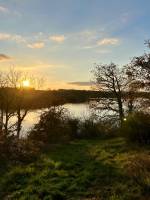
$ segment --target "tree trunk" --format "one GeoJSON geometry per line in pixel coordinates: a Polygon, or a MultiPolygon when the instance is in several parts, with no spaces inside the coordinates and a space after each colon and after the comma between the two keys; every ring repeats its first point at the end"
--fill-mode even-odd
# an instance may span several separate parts
{"type": "Polygon", "coordinates": [[[4,112],[2,108],[1,108],[0,121],[0,131],[4,130],[3,129],[3,124],[4,112]]]}
{"type": "Polygon", "coordinates": [[[17,133],[17,137],[19,140],[20,136],[20,132],[22,127],[22,123],[24,119],[27,114],[28,110],[25,110],[24,113],[21,114],[21,112],[24,112],[20,110],[22,109],[20,107],[17,112],[17,129],[16,127],[17,133]]]}
{"type": "Polygon", "coordinates": [[[119,111],[119,115],[121,126],[122,126],[124,118],[124,112],[122,103],[121,99],[118,99],[118,105],[119,111]]]}

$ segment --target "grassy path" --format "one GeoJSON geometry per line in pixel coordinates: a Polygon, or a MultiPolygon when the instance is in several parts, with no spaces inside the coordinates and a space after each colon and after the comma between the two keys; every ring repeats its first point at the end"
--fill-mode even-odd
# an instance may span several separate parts
{"type": "MultiPolygon", "coordinates": [[[[41,200],[61,200],[65,199],[74,200],[85,200],[89,199],[106,200],[142,200],[141,188],[132,179],[127,176],[125,165],[129,157],[139,153],[139,149],[131,149],[122,138],[114,138],[116,139],[102,140],[85,140],[75,141],[69,144],[61,145],[51,149],[46,153],[40,156],[40,157],[37,161],[26,166],[14,166],[5,174],[0,179],[0,199],[41,200]]],[[[148,149],[144,151],[148,154],[148,149]]]]}

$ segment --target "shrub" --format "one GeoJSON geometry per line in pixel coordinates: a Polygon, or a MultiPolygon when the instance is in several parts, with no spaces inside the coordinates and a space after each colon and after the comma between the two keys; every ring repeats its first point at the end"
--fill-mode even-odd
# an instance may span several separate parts
{"type": "Polygon", "coordinates": [[[81,121],[79,132],[79,137],[85,138],[89,138],[98,137],[96,136],[100,135],[100,131],[97,123],[95,122],[91,119],[85,119],[82,123],[81,121]]]}
{"type": "Polygon", "coordinates": [[[145,113],[140,112],[136,112],[128,116],[126,122],[125,120],[124,124],[122,128],[122,131],[125,136],[128,140],[132,142],[136,142],[142,144],[150,144],[150,115],[145,113]]]}
{"type": "Polygon", "coordinates": [[[68,126],[70,130],[70,135],[72,139],[77,138],[77,133],[79,129],[79,123],[80,123],[79,119],[75,118],[68,117],[67,122],[68,126]]]}
{"type": "Polygon", "coordinates": [[[110,131],[109,127],[104,122],[100,121],[96,121],[91,118],[87,119],[84,119],[86,120],[80,122],[79,127],[77,134],[78,138],[90,138],[103,137],[107,137],[109,135],[110,131]]]}
{"type": "Polygon", "coordinates": [[[37,156],[40,151],[40,150],[33,142],[28,140],[29,139],[19,139],[18,141],[18,138],[14,138],[12,141],[12,142],[10,146],[11,160],[14,161],[18,162],[27,163],[31,162],[35,159],[36,159],[37,156]]]}
{"type": "Polygon", "coordinates": [[[0,160],[2,161],[6,161],[4,160],[8,159],[11,154],[10,153],[10,145],[12,141],[12,137],[6,137],[4,133],[2,132],[0,132],[0,160]]]}
{"type": "Polygon", "coordinates": [[[140,154],[135,156],[129,159],[128,160],[128,164],[127,162],[126,168],[128,175],[134,179],[143,189],[143,193],[148,194],[150,195],[150,155],[149,155],[142,153],[140,154]]]}
{"type": "Polygon", "coordinates": [[[70,133],[70,127],[68,126],[67,119],[67,113],[65,109],[61,107],[51,107],[48,111],[44,112],[40,117],[38,124],[36,124],[32,131],[29,134],[28,139],[35,141],[37,141],[44,144],[54,143],[63,142],[69,141],[71,136],[70,133]]]}
{"type": "Polygon", "coordinates": [[[69,113],[63,107],[59,106],[60,107],[52,107],[47,111],[42,114],[39,121],[34,127],[31,131],[28,136],[28,139],[33,141],[37,143],[41,148],[41,146],[45,146],[45,144],[53,144],[65,142],[77,138],[90,138],[111,136],[114,135],[115,130],[110,122],[102,121],[97,121],[92,118],[88,118],[83,120],[78,120],[80,119],[70,117],[69,113]]]}
{"type": "Polygon", "coordinates": [[[9,161],[14,162],[29,162],[33,161],[34,158],[36,158],[36,156],[39,151],[39,149],[30,141],[26,139],[19,139],[12,135],[13,136],[6,136],[6,135],[1,133],[0,136],[0,160],[5,162],[9,161]]]}

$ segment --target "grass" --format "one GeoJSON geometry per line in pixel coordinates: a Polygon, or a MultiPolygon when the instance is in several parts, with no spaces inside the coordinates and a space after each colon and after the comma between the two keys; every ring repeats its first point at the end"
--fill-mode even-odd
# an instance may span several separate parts
{"type": "Polygon", "coordinates": [[[135,155],[141,151],[147,153],[148,155],[149,149],[132,148],[127,144],[123,138],[113,138],[115,139],[99,140],[81,140],[72,142],[69,144],[58,145],[50,149],[44,154],[42,154],[36,162],[24,166],[20,165],[12,166],[3,173],[0,178],[0,199],[39,200],[61,200],[65,199],[74,200],[87,200],[91,199],[104,200],[144,200],[142,187],[138,184],[130,177],[126,173],[125,165],[129,157],[135,155]]]}

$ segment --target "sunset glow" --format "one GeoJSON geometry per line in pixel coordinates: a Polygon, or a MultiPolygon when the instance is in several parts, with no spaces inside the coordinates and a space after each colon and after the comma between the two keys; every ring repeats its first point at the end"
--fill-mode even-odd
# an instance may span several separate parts
{"type": "Polygon", "coordinates": [[[23,87],[30,87],[30,81],[28,80],[24,80],[23,83],[23,87]]]}
{"type": "MultiPolygon", "coordinates": [[[[144,46],[144,40],[149,39],[150,28],[149,23],[150,12],[149,14],[150,1],[130,0],[123,1],[117,0],[93,0],[95,1],[87,0],[45,0],[43,4],[42,0],[0,0],[0,22],[1,26],[0,35],[0,43],[1,47],[0,58],[0,69],[5,70],[13,66],[21,71],[46,77],[48,83],[42,87],[48,89],[64,88],[65,89],[92,89],[89,85],[90,73],[91,69],[95,63],[107,63],[109,60],[115,62],[119,65],[126,65],[133,56],[137,56],[142,54],[144,46]]],[[[24,86],[28,87],[29,81],[25,82],[24,86]]]]}

